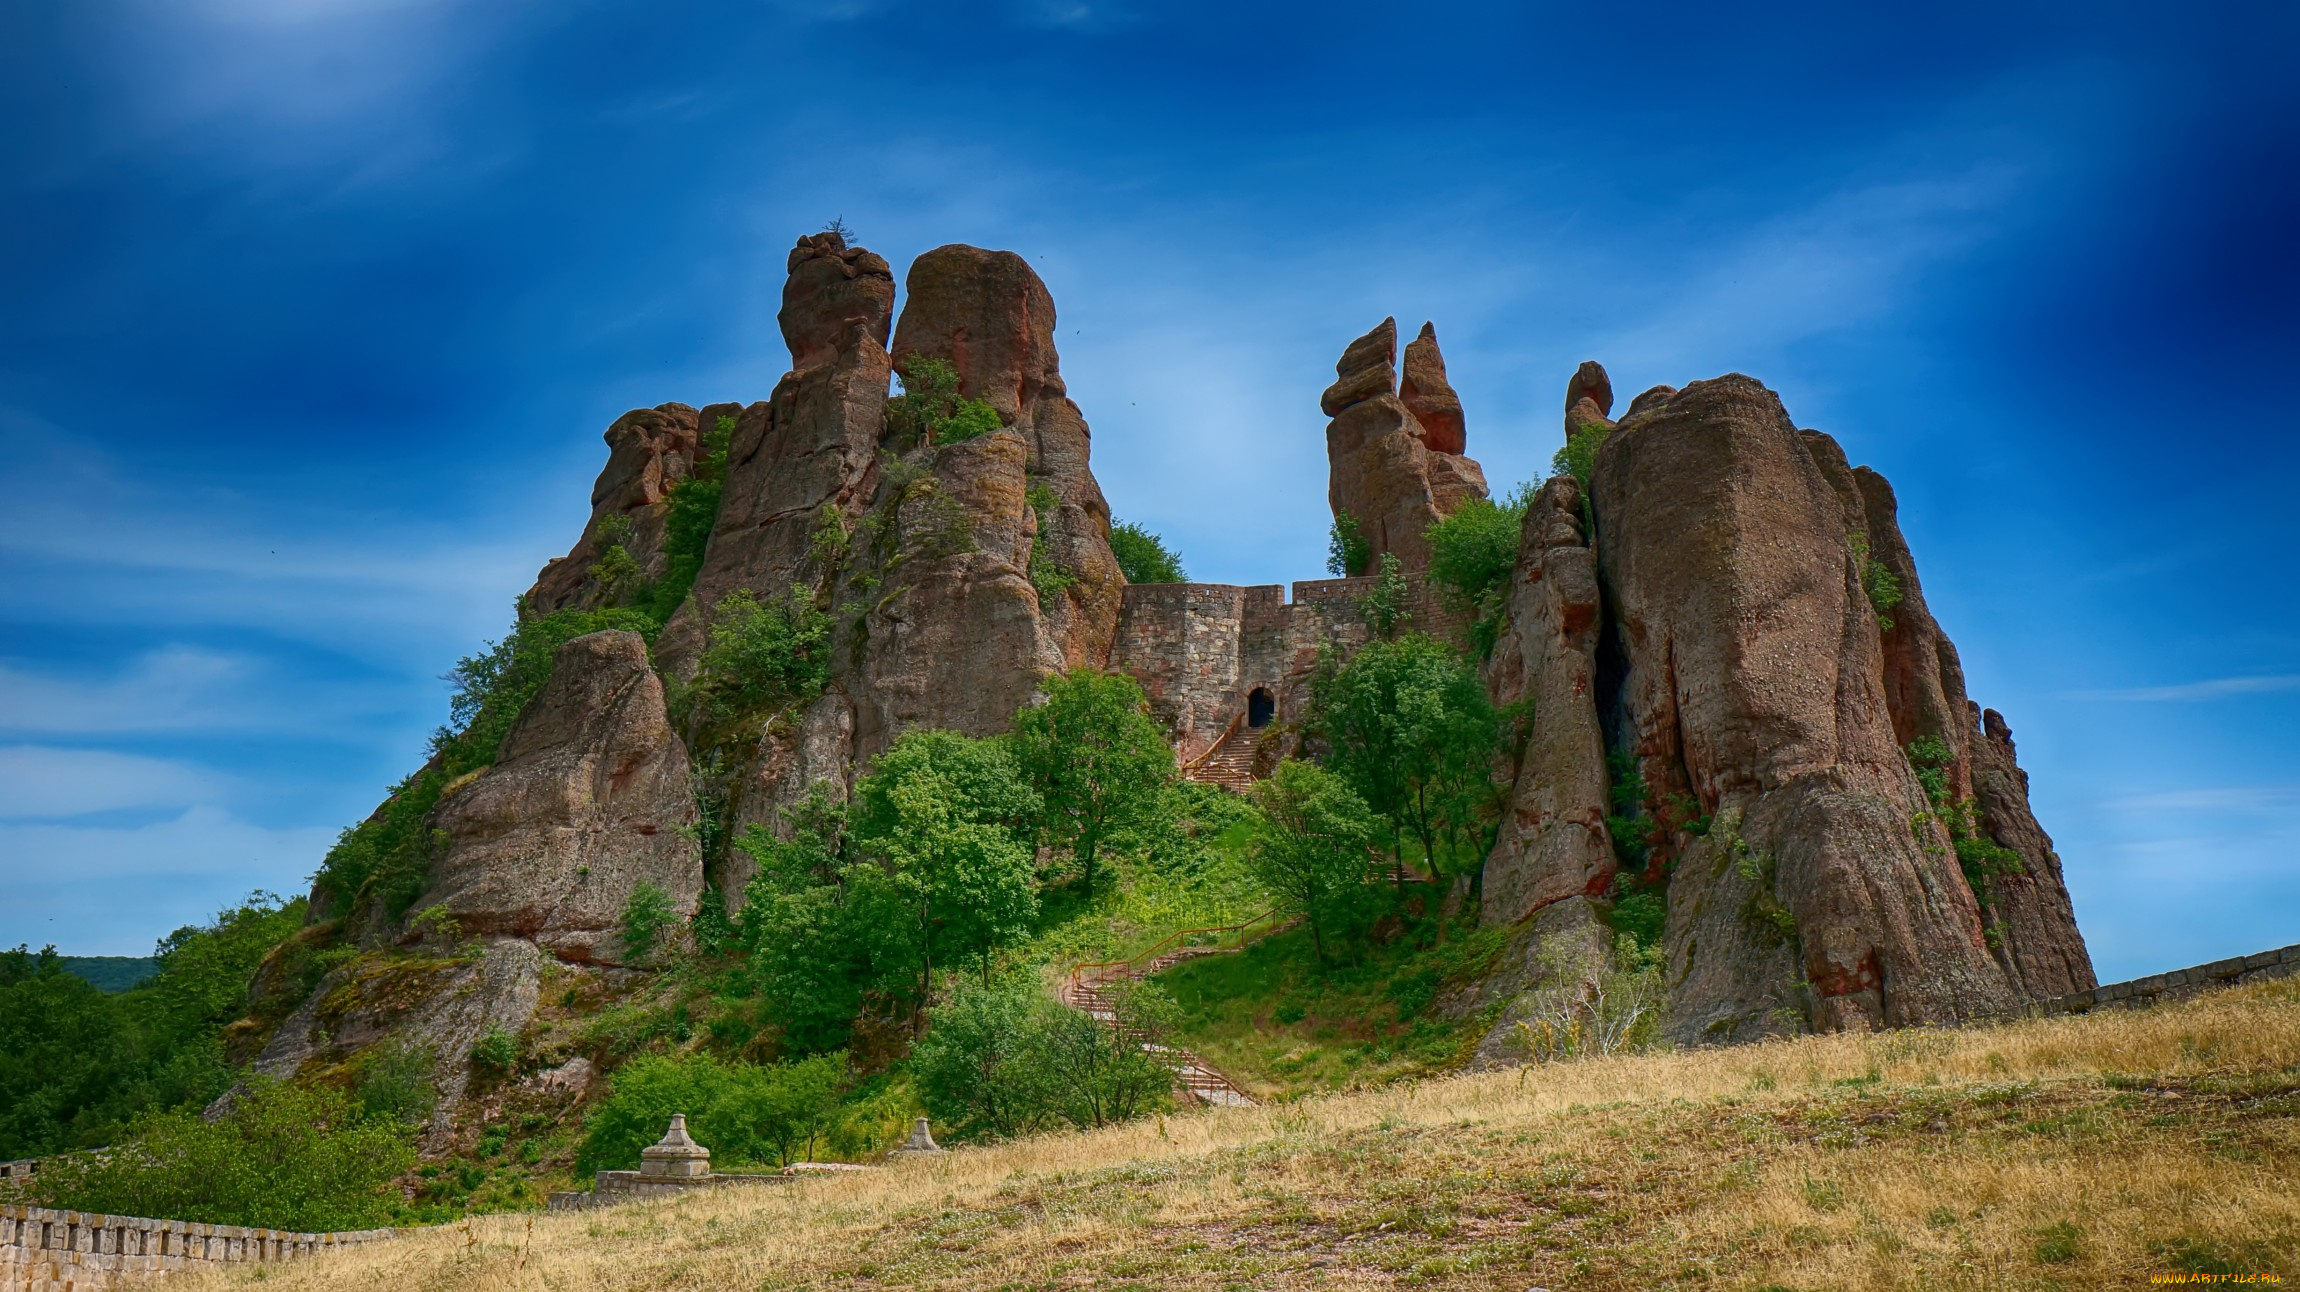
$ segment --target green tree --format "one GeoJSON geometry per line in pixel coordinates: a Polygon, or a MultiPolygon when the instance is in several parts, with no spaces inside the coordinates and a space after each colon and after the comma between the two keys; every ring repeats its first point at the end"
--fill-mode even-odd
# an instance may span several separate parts
{"type": "Polygon", "coordinates": [[[714,1170],[787,1165],[824,1137],[851,1082],[846,1054],[832,1053],[794,1062],[765,1065],[724,1061],[707,1054],[641,1055],[614,1072],[608,1096],[590,1118],[575,1163],[578,1174],[589,1175],[603,1169],[635,1169],[643,1149],[661,1139],[673,1114],[685,1114],[692,1138],[712,1151],[714,1170]]]}
{"type": "Polygon", "coordinates": [[[1413,617],[1405,606],[1406,586],[1399,558],[1393,553],[1384,553],[1379,561],[1375,585],[1360,603],[1360,611],[1373,635],[1378,639],[1386,640],[1393,639],[1402,625],[1413,617]]]}
{"type": "Polygon", "coordinates": [[[1337,512],[1330,528],[1328,555],[1326,565],[1327,572],[1336,577],[1350,577],[1363,573],[1371,561],[1371,549],[1355,516],[1347,512],[1337,512]]]}
{"type": "Polygon", "coordinates": [[[1166,546],[1160,536],[1135,523],[1122,521],[1112,521],[1109,545],[1128,583],[1144,584],[1181,583],[1187,580],[1180,558],[1166,546]]]}
{"type": "Polygon", "coordinates": [[[734,845],[752,857],[758,868],[748,886],[739,937],[750,953],[746,963],[758,986],[757,993],[786,1050],[802,1054],[826,1051],[845,1045],[869,982],[868,948],[850,898],[847,806],[826,782],[815,783],[804,801],[782,811],[786,838],[753,824],[734,845]]]}
{"type": "Polygon", "coordinates": [[[1138,1117],[1169,1105],[1175,1076],[1161,1046],[1176,1028],[1179,1010],[1153,983],[1118,982],[1104,988],[1114,1016],[1111,1022],[1057,1006],[1040,1009],[1029,1045],[1061,1115],[1078,1126],[1099,1127],[1138,1117]]]}
{"type": "Polygon", "coordinates": [[[1403,835],[1414,837],[1435,873],[1472,866],[1482,858],[1498,793],[1491,773],[1506,727],[1473,670],[1454,650],[1424,635],[1408,633],[1394,641],[1371,641],[1343,667],[1325,666],[1313,680],[1311,728],[1330,747],[1329,765],[1390,827],[1392,853],[1398,858],[1398,884],[1403,885],[1403,835]]]}
{"type": "Polygon", "coordinates": [[[720,600],[713,611],[710,641],[700,660],[697,675],[689,696],[695,715],[705,726],[722,731],[759,722],[785,710],[803,707],[819,697],[829,678],[830,615],[816,607],[804,590],[794,586],[785,596],[762,604],[748,589],[738,589],[720,600]]]}
{"type": "Polygon", "coordinates": [[[949,361],[936,356],[913,355],[905,359],[898,375],[905,393],[890,401],[889,422],[898,435],[909,443],[930,444],[962,442],[1001,429],[1002,422],[995,408],[982,401],[962,397],[960,375],[949,361]]]}
{"type": "Polygon", "coordinates": [[[1094,893],[1097,852],[1113,830],[1141,829],[1169,805],[1166,789],[1175,776],[1175,759],[1138,683],[1128,675],[1081,669],[1047,683],[1045,699],[1018,712],[1012,741],[1022,774],[1042,800],[1044,834],[1051,844],[1072,850],[1087,894],[1094,893]]]}
{"type": "Polygon", "coordinates": [[[386,1223],[396,1200],[387,1186],[415,1164],[413,1128],[398,1117],[363,1117],[349,1093],[322,1087],[303,1088],[257,1079],[236,1097],[228,1113],[213,1124],[190,1111],[152,1113],[138,1120],[134,1142],[109,1153],[61,1158],[40,1175],[43,1196],[50,1206],[74,1209],[306,1231],[357,1229],[386,1223]]]}
{"type": "Polygon", "coordinates": [[[654,953],[665,934],[679,925],[679,913],[668,892],[659,885],[643,880],[634,887],[621,913],[618,928],[618,936],[625,955],[632,960],[642,960],[654,953]]]}
{"type": "Polygon", "coordinates": [[[857,843],[879,864],[853,868],[851,876],[880,984],[915,1003],[923,1003],[931,991],[934,969],[978,959],[986,965],[989,952],[1025,937],[1038,911],[1032,851],[1006,826],[969,819],[966,797],[954,780],[931,772],[908,776],[874,793],[885,806],[868,818],[874,829],[857,831],[857,843]]]}
{"type": "Polygon", "coordinates": [[[1011,1137],[1044,1127],[1054,1118],[1056,1102],[1047,1071],[1039,1064],[1035,1034],[1051,1004],[1028,974],[1012,974],[981,983],[962,978],[953,983],[950,999],[932,1009],[931,1028],[912,1050],[911,1065],[926,1110],[955,1134],[1011,1137]]]}
{"type": "Polygon", "coordinates": [[[1257,813],[1248,855],[1251,867],[1284,909],[1303,915],[1310,928],[1316,953],[1321,961],[1327,957],[1327,937],[1359,905],[1369,876],[1370,849],[1378,829],[1372,811],[1342,778],[1312,763],[1291,759],[1280,764],[1273,776],[1255,786],[1251,796],[1257,813]]]}
{"type": "Polygon", "coordinates": [[[1473,498],[1426,532],[1431,549],[1430,579],[1455,605],[1475,616],[1472,633],[1480,657],[1490,654],[1504,617],[1515,570],[1518,545],[1534,486],[1527,483],[1498,503],[1486,498],[1473,498]]]}

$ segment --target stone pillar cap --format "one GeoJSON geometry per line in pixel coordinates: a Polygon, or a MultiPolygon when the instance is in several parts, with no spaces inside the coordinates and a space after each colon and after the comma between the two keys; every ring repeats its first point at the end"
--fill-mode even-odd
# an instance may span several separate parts
{"type": "Polygon", "coordinates": [[[923,1115],[915,1119],[913,1128],[908,1140],[901,1151],[915,1153],[938,1153],[943,1151],[932,1138],[929,1127],[929,1119],[923,1115]]]}
{"type": "Polygon", "coordinates": [[[674,1114],[664,1137],[655,1144],[642,1151],[642,1170],[646,1171],[648,1164],[692,1161],[708,1161],[711,1151],[693,1141],[687,1132],[685,1114],[674,1114]]]}

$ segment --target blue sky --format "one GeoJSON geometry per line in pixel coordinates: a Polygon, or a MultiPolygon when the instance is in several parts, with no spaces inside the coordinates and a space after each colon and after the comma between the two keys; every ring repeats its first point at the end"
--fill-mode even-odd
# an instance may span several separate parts
{"type": "Polygon", "coordinates": [[[2300,333],[2300,87],[2286,61],[2300,30],[2290,6],[1950,5],[1873,16],[1845,6],[1405,6],[1100,3],[462,3],[457,0],[25,0],[0,11],[0,623],[0,941],[127,955],[253,887],[298,890],[331,838],[416,763],[446,700],[440,673],[507,623],[511,600],[580,529],[606,423],[630,406],[765,397],[787,362],[773,323],[789,243],[838,216],[896,264],[952,240],[1022,251],[1055,292],[1066,377],[1095,429],[1095,466],[1116,511],[1166,534],[1198,579],[1264,583],[1317,574],[1326,524],[1320,393],[1341,346],[1385,315],[1436,322],[1488,477],[1523,480],[1548,462],[1573,365],[1597,357],[1622,391],[1745,370],[1894,481],[1932,605],[1963,651],[1975,696],[2009,716],[2104,979],[2300,941],[2300,621],[2289,572],[2300,333]]]}

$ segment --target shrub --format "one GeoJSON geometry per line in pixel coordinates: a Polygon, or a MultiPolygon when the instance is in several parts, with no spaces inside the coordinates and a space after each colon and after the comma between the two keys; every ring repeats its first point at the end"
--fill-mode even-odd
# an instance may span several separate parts
{"type": "Polygon", "coordinates": [[[1876,616],[1881,632],[1891,632],[1896,624],[1890,613],[1901,605],[1905,595],[1900,581],[1895,574],[1872,556],[1868,535],[1856,532],[1848,535],[1848,541],[1860,571],[1861,586],[1876,616]]]}
{"type": "Polygon", "coordinates": [[[1329,534],[1329,546],[1326,567],[1328,573],[1336,577],[1352,577],[1365,572],[1371,561],[1371,549],[1355,516],[1347,512],[1338,512],[1333,520],[1329,534]]]}
{"type": "Polygon", "coordinates": [[[1526,483],[1500,502],[1475,497],[1426,532],[1431,548],[1430,578],[1451,601],[1475,617],[1471,634],[1480,658],[1490,654],[1504,616],[1515,569],[1518,544],[1534,486],[1526,483]]]}
{"type": "Polygon", "coordinates": [[[1552,461],[1552,474],[1570,474],[1581,484],[1585,515],[1589,509],[1590,486],[1592,481],[1595,460],[1599,451],[1612,432],[1612,428],[1599,423],[1587,423],[1569,435],[1566,445],[1555,452],[1552,461]]]}
{"type": "Polygon", "coordinates": [[[398,1117],[362,1117],[349,1094],[331,1089],[292,1087],[257,1077],[233,1102],[230,1112],[211,1124],[192,1111],[155,1113],[138,1121],[136,1139],[105,1154],[61,1158],[41,1173],[41,1187],[46,1203],[60,1208],[306,1231],[346,1230],[376,1226],[389,1220],[395,1199],[387,1184],[415,1164],[412,1128],[398,1117]]]}
{"type": "Polygon", "coordinates": [[[434,1056],[429,1047],[401,1039],[379,1047],[366,1057],[355,1092],[362,1115],[372,1119],[418,1124],[430,1118],[438,1097],[431,1081],[434,1056]]]}
{"type": "Polygon", "coordinates": [[[1180,558],[1166,546],[1160,536],[1133,522],[1113,521],[1110,534],[1110,546],[1124,576],[1130,584],[1182,583],[1187,581],[1180,558]]]}
{"type": "Polygon", "coordinates": [[[502,1027],[497,1025],[481,1036],[474,1044],[470,1053],[470,1061],[474,1069],[484,1075],[501,1079],[516,1071],[519,1064],[521,1049],[518,1037],[502,1027]]]}
{"type": "Polygon", "coordinates": [[[1058,497],[1049,486],[1040,482],[1031,484],[1026,491],[1026,501],[1036,515],[1037,531],[1032,544],[1028,566],[1029,578],[1042,604],[1059,595],[1076,582],[1075,572],[1051,559],[1052,526],[1058,510],[1058,497]]]}
{"type": "Polygon", "coordinates": [[[963,978],[953,983],[950,999],[932,1009],[928,1034],[914,1049],[912,1065],[926,1109],[959,1136],[1007,1137],[1064,1124],[1092,1127],[1130,1119],[1166,1105],[1174,1071],[1147,1045],[1170,1029],[1173,1006],[1151,985],[1115,987],[1110,992],[1119,1027],[1055,1004],[1029,973],[1015,973],[985,983],[963,978]]]}
{"type": "Polygon", "coordinates": [[[619,919],[618,934],[626,958],[642,961],[655,952],[665,932],[675,927],[681,920],[668,892],[655,883],[643,881],[634,886],[619,919]]]}
{"type": "Polygon", "coordinates": [[[898,375],[905,393],[890,401],[888,421],[901,439],[914,444],[954,443],[970,439],[1001,429],[1002,423],[997,411],[985,402],[961,397],[959,376],[950,362],[939,357],[914,355],[906,359],[898,375]]]}
{"type": "Polygon", "coordinates": [[[846,1055],[834,1053],[796,1062],[767,1065],[723,1061],[706,1054],[638,1057],[615,1072],[608,1097],[589,1118],[574,1166],[582,1176],[604,1169],[634,1169],[643,1149],[661,1139],[673,1114],[685,1114],[692,1138],[711,1150],[714,1171],[783,1166],[810,1153],[832,1127],[851,1079],[846,1055]]]}
{"type": "Polygon", "coordinates": [[[1375,637],[1386,640],[1395,637],[1400,627],[1412,617],[1404,604],[1406,589],[1399,558],[1391,553],[1384,553],[1380,559],[1376,583],[1360,604],[1360,612],[1375,637]]]}
{"type": "Polygon", "coordinates": [[[669,491],[664,544],[664,573],[658,582],[641,596],[641,608],[656,624],[666,623],[686,599],[700,570],[721,505],[728,458],[737,419],[723,414],[702,434],[699,454],[690,475],[674,484],[669,491]]]}
{"type": "Polygon", "coordinates": [[[782,711],[801,708],[817,699],[828,682],[832,621],[802,589],[794,587],[783,597],[763,604],[746,588],[722,597],[713,612],[710,640],[687,698],[694,719],[704,726],[731,735],[730,728],[748,728],[782,711]]]}

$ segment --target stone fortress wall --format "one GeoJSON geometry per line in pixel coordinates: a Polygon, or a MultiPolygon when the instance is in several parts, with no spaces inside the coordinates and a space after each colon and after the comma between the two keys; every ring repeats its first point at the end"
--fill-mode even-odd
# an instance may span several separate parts
{"type": "Polygon", "coordinates": [[[84,1292],[212,1266],[286,1261],[394,1237],[395,1230],[383,1229],[335,1233],[310,1233],[0,1205],[0,1292],[84,1292]]]}
{"type": "MultiPolygon", "coordinates": [[[[1183,763],[1202,757],[1247,716],[1249,699],[1257,689],[1267,691],[1273,705],[1272,726],[1296,722],[1302,715],[1321,652],[1330,647],[1346,655],[1369,640],[1362,604],[1379,580],[1369,576],[1293,582],[1289,602],[1284,584],[1246,586],[1196,583],[1127,585],[1108,666],[1132,676],[1144,687],[1154,715],[1165,724],[1183,763]]],[[[1466,632],[1469,617],[1446,603],[1423,575],[1406,574],[1403,631],[1420,631],[1452,640],[1466,632]]]]}

